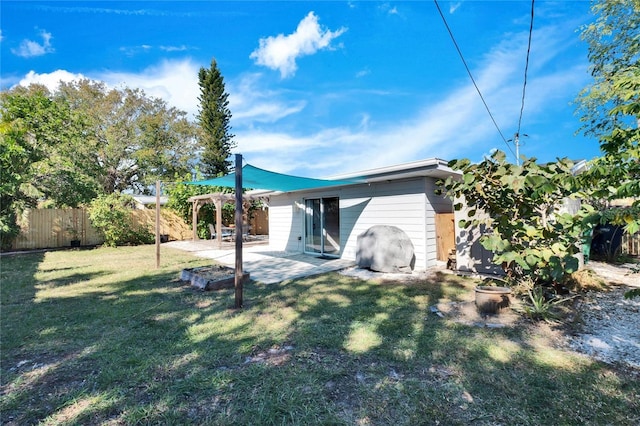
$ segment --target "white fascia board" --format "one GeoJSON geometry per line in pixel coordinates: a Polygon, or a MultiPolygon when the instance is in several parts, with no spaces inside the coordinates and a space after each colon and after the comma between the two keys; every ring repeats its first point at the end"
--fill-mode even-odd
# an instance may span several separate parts
{"type": "Polygon", "coordinates": [[[447,161],[439,158],[428,159],[367,170],[358,172],[353,172],[330,177],[329,179],[342,179],[359,178],[365,180],[370,183],[374,182],[394,180],[415,177],[425,177],[427,176],[439,178],[444,178],[451,176],[460,175],[461,173],[450,168],[447,161]]]}

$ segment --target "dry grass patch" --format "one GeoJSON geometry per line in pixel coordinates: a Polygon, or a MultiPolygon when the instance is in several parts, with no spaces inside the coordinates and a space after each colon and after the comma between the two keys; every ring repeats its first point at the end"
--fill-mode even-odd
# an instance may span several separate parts
{"type": "Polygon", "coordinates": [[[607,289],[608,287],[607,283],[591,269],[586,268],[571,274],[567,284],[568,288],[576,292],[597,291],[602,291],[607,289]]]}

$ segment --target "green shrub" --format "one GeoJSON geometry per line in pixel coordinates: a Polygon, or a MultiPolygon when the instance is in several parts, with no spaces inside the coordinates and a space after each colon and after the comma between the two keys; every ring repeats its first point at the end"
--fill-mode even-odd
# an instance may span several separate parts
{"type": "Polygon", "coordinates": [[[515,283],[528,276],[537,285],[553,284],[562,285],[570,275],[578,269],[579,263],[575,255],[580,252],[583,235],[592,225],[590,218],[594,213],[592,207],[583,203],[576,214],[562,213],[559,208],[567,198],[575,197],[581,189],[572,172],[573,162],[561,158],[556,163],[537,164],[535,158],[527,159],[522,157],[523,165],[515,165],[507,162],[505,153],[497,151],[476,165],[467,159],[450,161],[448,166],[462,172],[462,178],[450,177],[442,183],[446,193],[454,202],[454,209],[458,211],[468,208],[467,217],[459,222],[460,227],[466,229],[489,229],[479,240],[481,246],[493,253],[493,263],[502,267],[509,281],[515,283]]]}
{"type": "Polygon", "coordinates": [[[145,226],[134,226],[131,211],[134,204],[133,198],[129,195],[117,193],[106,195],[101,195],[92,202],[89,209],[90,219],[93,225],[103,236],[105,240],[105,245],[109,246],[151,244],[154,240],[154,234],[145,226]]]}
{"type": "Polygon", "coordinates": [[[9,208],[10,209],[3,209],[2,213],[0,216],[0,250],[7,250],[11,249],[13,242],[20,232],[20,228],[17,223],[16,214],[13,209],[9,208]]]}

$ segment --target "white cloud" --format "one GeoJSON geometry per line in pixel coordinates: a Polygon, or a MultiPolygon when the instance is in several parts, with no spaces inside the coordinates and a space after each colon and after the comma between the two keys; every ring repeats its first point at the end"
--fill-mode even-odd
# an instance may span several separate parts
{"type": "Polygon", "coordinates": [[[394,15],[401,16],[401,15],[396,5],[393,5],[393,6],[389,3],[383,3],[378,6],[378,7],[380,11],[389,15],[394,15]]]}
{"type": "Polygon", "coordinates": [[[456,2],[454,3],[450,3],[449,12],[451,14],[455,13],[459,7],[460,7],[462,3],[460,2],[456,2]]]}
{"type": "Polygon", "coordinates": [[[247,124],[251,125],[255,122],[268,123],[273,123],[285,117],[299,112],[303,110],[307,103],[305,100],[284,100],[282,93],[274,90],[265,88],[260,85],[261,74],[247,74],[240,77],[238,80],[229,82],[226,85],[227,93],[229,93],[229,103],[232,114],[232,125],[239,125],[247,124]]]}
{"type": "Polygon", "coordinates": [[[174,46],[170,45],[164,45],[156,46],[144,44],[137,46],[123,46],[118,49],[128,56],[134,56],[143,53],[147,53],[151,52],[156,49],[165,52],[182,52],[192,50],[191,48],[185,45],[174,46]]]}
{"type": "Polygon", "coordinates": [[[52,34],[44,30],[40,30],[40,36],[42,39],[42,43],[26,39],[22,41],[17,49],[11,49],[11,52],[16,55],[21,57],[28,58],[39,56],[54,52],[54,49],[51,44],[52,34]]]}
{"type": "Polygon", "coordinates": [[[131,57],[141,53],[149,52],[152,48],[152,46],[148,45],[141,45],[137,46],[123,46],[118,49],[126,55],[131,57]]]}
{"type": "Polygon", "coordinates": [[[31,71],[23,78],[19,81],[18,85],[25,86],[32,84],[41,84],[45,86],[51,91],[55,91],[61,81],[67,83],[72,81],[79,80],[86,78],[83,74],[73,73],[63,70],[56,70],[55,72],[39,74],[33,71],[31,71]]]}
{"type": "Polygon", "coordinates": [[[251,143],[246,143],[248,140],[243,137],[239,137],[239,148],[241,152],[250,154],[255,153],[262,153],[265,151],[289,151],[293,150],[298,152],[308,150],[320,146],[324,143],[324,139],[321,135],[297,136],[285,133],[258,131],[250,131],[251,139],[259,141],[259,145],[251,143]]]}
{"type": "MultiPolygon", "coordinates": [[[[85,75],[62,70],[39,74],[31,70],[18,84],[25,86],[34,83],[43,84],[53,91],[58,87],[60,81],[68,82],[87,78],[105,82],[108,87],[123,87],[140,88],[149,96],[161,98],[170,105],[186,112],[193,118],[197,115],[199,104],[198,97],[200,93],[197,76],[200,65],[188,60],[173,61],[165,60],[138,73],[122,72],[98,72],[85,75]]],[[[246,74],[236,80],[226,81],[226,90],[229,95],[229,102],[232,113],[232,126],[252,126],[257,123],[273,123],[283,118],[302,111],[308,103],[303,99],[285,99],[285,93],[266,88],[260,84],[261,74],[246,74]]]]}
{"type": "Polygon", "coordinates": [[[344,27],[334,31],[321,27],[318,22],[318,17],[311,11],[299,24],[295,32],[289,35],[280,34],[276,36],[270,36],[259,40],[260,47],[250,54],[250,58],[254,59],[256,64],[265,66],[271,69],[279,70],[282,78],[293,76],[297,69],[296,59],[300,57],[313,54],[320,50],[331,48],[331,42],[346,31],[344,27]]]}
{"type": "Polygon", "coordinates": [[[43,84],[51,90],[56,90],[60,81],[68,82],[85,78],[102,81],[106,83],[108,87],[118,87],[123,86],[143,89],[148,96],[162,98],[171,106],[187,112],[193,117],[197,114],[199,89],[197,74],[200,66],[189,60],[172,61],[166,60],[157,65],[149,67],[139,73],[117,72],[102,72],[83,74],[73,73],[63,70],[57,70],[51,73],[45,73],[39,74],[31,70],[18,84],[26,86],[32,83],[38,83],[43,84]]]}
{"type": "Polygon", "coordinates": [[[186,112],[193,117],[197,114],[199,104],[197,99],[199,95],[198,74],[200,66],[188,59],[182,60],[164,60],[158,65],[150,66],[139,73],[123,72],[109,72],[96,74],[95,78],[104,81],[110,86],[124,86],[143,89],[150,96],[162,98],[170,105],[186,112]]]}
{"type": "MultiPolygon", "coordinates": [[[[138,73],[124,72],[94,72],[87,75],[60,70],[41,74],[31,71],[19,81],[18,85],[27,86],[33,83],[43,84],[53,91],[57,89],[60,81],[69,82],[86,78],[105,82],[108,87],[127,87],[143,89],[147,95],[163,99],[171,106],[187,112],[194,119],[199,109],[198,97],[200,93],[197,76],[200,65],[187,60],[166,60],[157,65],[151,66],[138,73]]],[[[261,74],[246,74],[235,80],[226,81],[226,90],[229,95],[229,102],[232,113],[232,126],[252,126],[257,123],[273,123],[283,118],[302,111],[308,103],[303,99],[285,99],[285,93],[266,88],[260,84],[261,74]]]]}
{"type": "Polygon", "coordinates": [[[361,78],[371,74],[371,70],[369,68],[365,68],[365,69],[358,71],[355,76],[357,78],[361,78]]]}
{"type": "Polygon", "coordinates": [[[159,46],[159,49],[168,52],[172,52],[185,51],[189,50],[189,47],[185,45],[181,45],[179,46],[159,46]]]}

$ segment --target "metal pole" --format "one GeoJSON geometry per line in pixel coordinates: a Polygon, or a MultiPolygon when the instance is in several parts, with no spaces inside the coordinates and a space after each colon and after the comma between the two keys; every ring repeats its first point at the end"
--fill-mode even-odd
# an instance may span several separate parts
{"type": "Polygon", "coordinates": [[[243,227],[242,218],[243,211],[242,206],[243,195],[242,192],[242,154],[236,154],[235,157],[235,250],[236,254],[235,259],[235,308],[238,309],[242,308],[243,304],[243,271],[242,248],[243,227]]]}

